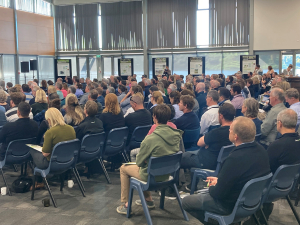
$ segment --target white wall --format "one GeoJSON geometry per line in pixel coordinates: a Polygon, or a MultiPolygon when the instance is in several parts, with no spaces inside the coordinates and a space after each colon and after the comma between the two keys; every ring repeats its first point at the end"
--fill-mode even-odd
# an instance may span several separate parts
{"type": "Polygon", "coordinates": [[[254,50],[279,50],[300,49],[300,0],[254,0],[254,50]]]}

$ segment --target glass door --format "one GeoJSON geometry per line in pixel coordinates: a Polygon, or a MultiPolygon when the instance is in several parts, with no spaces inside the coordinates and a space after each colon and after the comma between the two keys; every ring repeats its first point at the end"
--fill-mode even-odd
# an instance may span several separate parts
{"type": "Polygon", "coordinates": [[[291,53],[283,53],[282,56],[282,71],[280,72],[283,72],[283,70],[287,69],[291,63],[292,66],[293,64],[293,54],[291,53]]]}

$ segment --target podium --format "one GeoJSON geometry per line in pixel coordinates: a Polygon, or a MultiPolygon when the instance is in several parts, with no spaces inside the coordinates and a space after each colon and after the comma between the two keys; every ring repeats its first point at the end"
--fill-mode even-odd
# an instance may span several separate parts
{"type": "Polygon", "coordinates": [[[294,88],[298,90],[300,94],[300,77],[289,77],[285,80],[287,80],[287,82],[289,82],[291,86],[291,88],[294,88]]]}

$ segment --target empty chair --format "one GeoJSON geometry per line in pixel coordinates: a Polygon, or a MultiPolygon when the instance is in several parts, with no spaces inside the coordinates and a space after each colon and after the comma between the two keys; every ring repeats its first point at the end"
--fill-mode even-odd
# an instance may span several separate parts
{"type": "MultiPolygon", "coordinates": [[[[80,184],[82,183],[75,170],[76,163],[78,158],[78,154],[80,150],[80,141],[77,139],[69,141],[61,142],[55,145],[52,152],[48,168],[44,170],[42,170],[36,167],[34,169],[34,176],[33,183],[35,184],[36,176],[38,173],[42,176],[54,206],[54,207],[58,207],[54,199],[47,181],[46,176],[49,174],[61,174],[70,169],[72,169],[74,175],[77,182],[78,183],[83,196],[85,197],[85,196],[82,185],[80,184]]],[[[35,185],[34,186],[33,184],[31,200],[34,200],[35,185]]],[[[63,185],[63,179],[62,181],[60,190],[62,191],[63,185]]]]}
{"type": "MultiPolygon", "coordinates": [[[[105,132],[101,132],[103,133],[93,134],[89,134],[84,136],[81,143],[81,148],[79,153],[79,157],[77,163],[85,163],[90,162],[95,159],[98,159],[108,183],[111,183],[108,174],[104,165],[101,157],[104,146],[105,140],[105,132]]],[[[77,169],[75,168],[77,175],[79,176],[77,169]]]]}
{"type": "Polygon", "coordinates": [[[2,168],[6,165],[10,164],[21,164],[21,163],[29,161],[30,157],[30,153],[28,152],[32,149],[29,147],[25,145],[28,144],[35,144],[36,142],[36,138],[31,138],[27,139],[22,139],[13,141],[9,143],[4,160],[0,162],[0,168],[3,179],[8,191],[8,194],[11,195],[11,193],[5,178],[4,175],[2,168]]]}
{"type": "Polygon", "coordinates": [[[132,177],[130,180],[130,186],[128,206],[127,213],[127,218],[129,218],[131,211],[132,201],[134,188],[138,191],[142,204],[147,221],[148,225],[152,224],[152,222],[143,192],[144,191],[148,191],[161,190],[160,207],[162,210],[164,207],[165,189],[170,186],[173,187],[177,196],[177,200],[186,221],[189,221],[186,213],[183,209],[181,199],[176,186],[176,183],[178,179],[181,159],[182,155],[182,152],[178,152],[178,153],[171,155],[160,157],[151,157],[149,161],[148,171],[148,178],[147,183],[132,177]],[[161,176],[164,175],[170,175],[170,179],[166,181],[162,182],[156,182],[155,179],[156,176],[161,176]]]}
{"type": "Polygon", "coordinates": [[[126,162],[130,161],[127,158],[125,150],[126,144],[127,139],[129,131],[128,127],[124,127],[122,128],[117,128],[110,130],[110,131],[107,136],[105,145],[104,150],[102,153],[102,159],[105,155],[105,157],[113,156],[118,154],[121,153],[125,161],[126,162]]]}
{"type": "Polygon", "coordinates": [[[262,134],[260,133],[261,134],[256,134],[255,137],[255,142],[256,140],[259,144],[261,137],[262,134]]]}
{"type": "Polygon", "coordinates": [[[230,215],[219,215],[209,212],[205,212],[205,220],[207,223],[209,218],[217,220],[220,225],[227,225],[232,223],[236,223],[241,221],[245,218],[254,214],[259,208],[261,204],[264,191],[267,187],[272,177],[272,173],[268,174],[268,175],[258,178],[253,179],[247,182],[244,186],[238,198],[234,208],[230,215]]]}
{"type": "Polygon", "coordinates": [[[136,148],[139,148],[141,143],[144,139],[148,133],[151,128],[152,125],[148,125],[146,126],[142,126],[136,127],[132,134],[129,144],[126,147],[126,151],[129,151],[136,148]]]}
{"type": "Polygon", "coordinates": [[[267,192],[265,194],[263,199],[263,203],[271,203],[275,201],[285,197],[289,204],[298,222],[300,225],[300,221],[299,216],[296,211],[288,195],[298,183],[300,164],[295,164],[293,165],[283,165],[278,168],[275,173],[269,185],[268,186],[267,192]]]}
{"type": "Polygon", "coordinates": [[[193,174],[193,175],[190,194],[193,195],[196,188],[198,181],[197,183],[197,178],[201,178],[205,181],[207,177],[217,177],[221,167],[221,163],[226,159],[235,146],[233,145],[228,145],[230,146],[226,146],[222,147],[219,153],[217,161],[217,165],[216,170],[201,169],[193,168],[192,167],[191,171],[193,174]]]}
{"type": "Polygon", "coordinates": [[[214,129],[221,127],[221,125],[213,125],[215,126],[210,126],[208,130],[208,132],[214,129]]]}
{"type": "Polygon", "coordinates": [[[183,136],[183,141],[185,149],[185,151],[193,151],[199,149],[199,146],[198,148],[197,143],[200,137],[200,128],[201,130],[200,126],[198,129],[192,130],[185,130],[183,136]]]}

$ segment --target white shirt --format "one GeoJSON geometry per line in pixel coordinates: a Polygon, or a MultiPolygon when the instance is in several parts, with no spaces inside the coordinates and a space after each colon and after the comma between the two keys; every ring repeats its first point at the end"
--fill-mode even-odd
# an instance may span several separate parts
{"type": "Polygon", "coordinates": [[[217,105],[213,105],[209,107],[208,107],[206,112],[202,115],[200,123],[201,131],[200,129],[200,134],[204,135],[204,134],[208,132],[209,127],[212,126],[219,125],[219,115],[218,117],[219,106],[217,105]]]}
{"type": "Polygon", "coordinates": [[[124,116],[124,118],[131,113],[135,112],[133,108],[131,106],[126,112],[124,116]]]}
{"type": "Polygon", "coordinates": [[[179,110],[179,105],[178,104],[174,104],[173,106],[175,111],[175,115],[173,119],[177,119],[183,115],[184,113],[183,112],[179,110]]]}
{"type": "Polygon", "coordinates": [[[297,124],[300,124],[300,102],[299,102],[292,104],[290,107],[290,109],[294,110],[297,114],[298,117],[297,124]]]}

